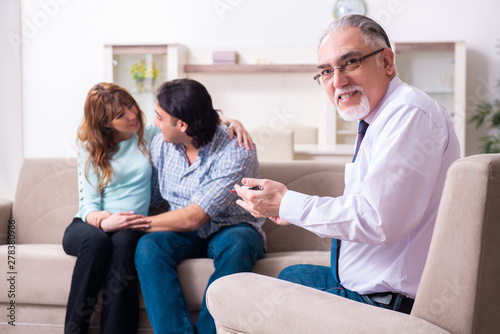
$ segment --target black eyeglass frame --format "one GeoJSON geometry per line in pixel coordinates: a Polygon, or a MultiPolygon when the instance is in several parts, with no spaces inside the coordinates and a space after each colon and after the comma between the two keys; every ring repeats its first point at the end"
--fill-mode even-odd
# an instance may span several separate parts
{"type": "MultiPolygon", "coordinates": [[[[354,70],[360,67],[361,63],[361,61],[366,59],[378,53],[382,52],[386,48],[383,48],[356,59],[354,58],[347,61],[354,61],[358,63],[359,65],[354,70]]],[[[349,65],[344,64],[336,67],[331,68],[332,74],[332,78],[336,69],[338,69],[342,74],[345,70],[345,68],[349,65]]],[[[312,78],[320,84],[318,80],[322,75],[323,74],[319,73],[312,78]]]]}

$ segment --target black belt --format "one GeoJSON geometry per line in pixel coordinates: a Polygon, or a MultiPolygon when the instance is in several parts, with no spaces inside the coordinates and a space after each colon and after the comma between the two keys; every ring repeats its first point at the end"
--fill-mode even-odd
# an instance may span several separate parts
{"type": "Polygon", "coordinates": [[[412,308],[414,303],[414,299],[397,293],[386,292],[388,293],[378,293],[367,295],[377,306],[408,314],[410,314],[412,308]]]}

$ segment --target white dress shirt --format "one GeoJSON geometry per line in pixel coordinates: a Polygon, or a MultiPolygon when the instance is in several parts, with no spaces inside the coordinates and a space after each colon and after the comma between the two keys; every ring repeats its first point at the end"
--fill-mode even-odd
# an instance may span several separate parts
{"type": "Polygon", "coordinates": [[[418,287],[427,256],[447,170],[452,163],[459,158],[459,143],[447,111],[438,103],[421,91],[402,82],[397,76],[391,82],[385,95],[378,105],[365,119],[369,125],[355,162],[346,164],[344,195],[335,198],[312,196],[290,191],[284,195],[280,208],[280,218],[311,231],[322,237],[332,237],[342,240],[339,261],[339,274],[341,283],[345,288],[363,294],[382,292],[396,292],[414,298],[418,287]]]}

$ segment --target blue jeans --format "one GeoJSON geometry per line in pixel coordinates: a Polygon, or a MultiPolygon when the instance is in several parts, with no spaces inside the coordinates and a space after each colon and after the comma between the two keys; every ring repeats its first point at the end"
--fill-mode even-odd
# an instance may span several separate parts
{"type": "Polygon", "coordinates": [[[409,314],[413,305],[413,299],[408,298],[394,293],[389,304],[383,304],[372,299],[376,295],[386,295],[385,293],[368,295],[362,295],[356,292],[346,289],[341,285],[333,274],[330,267],[323,266],[302,264],[303,265],[294,265],[286,268],[281,271],[278,277],[280,279],[314,288],[323,291],[356,301],[375,306],[385,308],[404,313],[409,314]]]}
{"type": "Polygon", "coordinates": [[[307,286],[323,291],[341,296],[350,299],[365,303],[368,303],[364,296],[350,290],[343,288],[341,284],[335,278],[330,267],[314,265],[300,264],[302,265],[294,265],[286,268],[281,271],[278,277],[280,279],[307,286]]]}
{"type": "Polygon", "coordinates": [[[177,270],[177,266],[182,260],[192,258],[210,258],[214,260],[215,271],[211,276],[207,286],[220,277],[240,272],[251,272],[256,261],[263,257],[264,249],[263,240],[254,228],[247,224],[239,224],[232,226],[226,227],[207,238],[200,238],[196,232],[179,233],[169,232],[156,232],[146,235],[140,239],[136,251],[135,260],[147,312],[155,334],[168,333],[216,333],[214,321],[206,307],[205,298],[203,300],[198,320],[193,328],[190,315],[180,283],[177,270]]]}

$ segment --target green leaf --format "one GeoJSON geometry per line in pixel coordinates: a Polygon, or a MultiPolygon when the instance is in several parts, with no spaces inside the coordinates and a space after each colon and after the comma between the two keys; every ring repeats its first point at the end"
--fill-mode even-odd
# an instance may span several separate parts
{"type": "Polygon", "coordinates": [[[500,136],[498,135],[488,135],[486,136],[481,138],[481,141],[483,141],[482,152],[483,153],[500,153],[500,136]]]}
{"type": "Polygon", "coordinates": [[[496,111],[496,112],[492,114],[491,121],[491,127],[496,128],[500,128],[500,111],[496,111]]]}
{"type": "Polygon", "coordinates": [[[476,129],[477,129],[482,125],[493,110],[493,108],[491,104],[487,102],[481,102],[477,107],[474,114],[470,117],[469,122],[474,123],[476,123],[476,129]]]}

